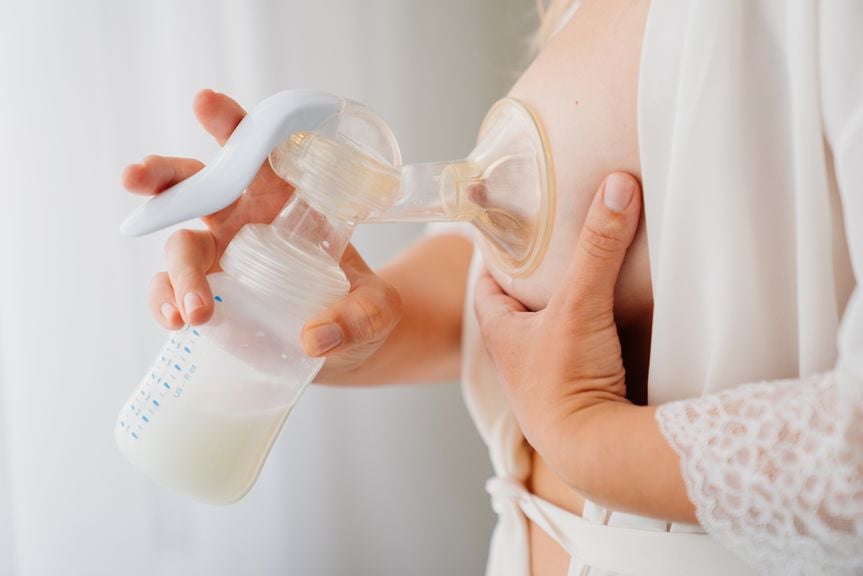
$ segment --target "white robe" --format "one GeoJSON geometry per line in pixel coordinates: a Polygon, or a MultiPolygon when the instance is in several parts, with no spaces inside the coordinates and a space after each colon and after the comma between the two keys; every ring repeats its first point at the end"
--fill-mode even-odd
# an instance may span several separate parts
{"type": "Polygon", "coordinates": [[[649,403],[662,405],[657,416],[660,427],[681,458],[682,468],[702,529],[607,511],[589,502],[581,519],[530,494],[522,486],[531,469],[527,450],[483,346],[472,308],[472,291],[481,262],[477,256],[472,266],[465,315],[463,382],[467,404],[487,445],[496,475],[487,485],[500,518],[491,545],[488,575],[524,576],[529,572],[526,515],[538,523],[573,555],[570,574],[694,575],[719,574],[851,574],[863,572],[863,291],[855,286],[863,276],[863,3],[856,0],[653,0],[645,30],[639,82],[638,120],[648,240],[655,302],[649,382],[649,403]]]}

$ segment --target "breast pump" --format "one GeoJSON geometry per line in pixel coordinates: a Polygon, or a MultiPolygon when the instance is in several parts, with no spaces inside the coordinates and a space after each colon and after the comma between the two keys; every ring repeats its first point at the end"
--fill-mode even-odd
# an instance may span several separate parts
{"type": "Polygon", "coordinates": [[[222,271],[208,276],[215,300],[215,312],[208,323],[173,331],[152,366],[121,411],[115,429],[115,441],[126,458],[161,484],[208,503],[229,504],[241,499],[254,484],[273,443],[295,403],[325,362],[305,355],[300,344],[300,330],[307,320],[348,293],[350,286],[338,263],[356,225],[363,222],[469,221],[480,233],[479,246],[500,272],[514,277],[528,274],[541,259],[551,231],[554,208],[554,180],[543,129],[534,112],[516,99],[504,99],[495,104],[482,124],[478,144],[464,160],[402,165],[397,141],[383,120],[369,108],[350,100],[315,91],[291,90],[270,96],[245,117],[212,162],[195,175],[147,201],[124,221],[120,230],[127,235],[142,235],[225,208],[239,198],[267,157],[275,173],[294,186],[294,194],[271,224],[247,224],[232,239],[220,261],[222,271]]]}

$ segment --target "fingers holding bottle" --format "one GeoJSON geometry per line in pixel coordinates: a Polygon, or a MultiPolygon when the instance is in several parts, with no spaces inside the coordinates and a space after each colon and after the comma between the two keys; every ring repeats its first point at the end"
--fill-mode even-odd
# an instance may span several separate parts
{"type": "MultiPolygon", "coordinates": [[[[247,222],[270,222],[292,192],[290,185],[276,176],[266,162],[249,188],[255,197],[242,199],[218,213],[202,218],[209,230],[181,230],[172,235],[165,247],[168,271],[155,275],[149,290],[149,301],[152,314],[167,329],[177,329],[185,323],[198,324],[205,322],[213,315],[213,301],[206,275],[218,270],[217,260],[236,232],[247,222]]],[[[204,164],[197,159],[151,155],[140,162],[127,166],[122,175],[122,185],[130,192],[147,195],[156,195],[192,176],[203,168],[204,164]]],[[[202,90],[196,95],[193,108],[200,125],[222,146],[246,115],[245,110],[230,97],[210,90],[202,90]]]]}
{"type": "Polygon", "coordinates": [[[171,330],[177,330],[183,326],[184,322],[176,303],[174,289],[167,272],[159,272],[153,278],[150,283],[148,293],[148,302],[151,314],[156,321],[165,328],[171,330]]]}
{"type": "Polygon", "coordinates": [[[207,279],[207,275],[213,267],[215,259],[215,241],[208,231],[183,229],[172,234],[166,245],[166,254],[168,271],[157,274],[150,285],[149,300],[151,312],[160,324],[170,329],[177,329],[185,323],[196,325],[201,324],[209,320],[213,312],[213,298],[207,279]]]}
{"type": "Polygon", "coordinates": [[[371,356],[387,338],[400,321],[403,307],[401,298],[397,290],[371,270],[352,245],[348,245],[341,263],[351,285],[350,292],[343,298],[307,322],[300,337],[306,353],[312,356],[338,356],[350,359],[351,363],[359,363],[371,356]]]}

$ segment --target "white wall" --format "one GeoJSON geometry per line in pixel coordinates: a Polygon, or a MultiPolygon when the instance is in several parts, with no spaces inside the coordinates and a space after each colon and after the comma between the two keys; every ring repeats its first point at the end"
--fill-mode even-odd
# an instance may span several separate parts
{"type": "MultiPolygon", "coordinates": [[[[197,504],[155,486],[119,457],[112,440],[114,416],[166,336],[148,316],[144,298],[149,277],[162,267],[161,246],[166,234],[132,240],[118,236],[118,221],[138,203],[118,187],[121,166],[151,152],[209,158],[216,148],[196,126],[190,110],[192,95],[202,86],[228,92],[248,107],[273,92],[290,87],[315,87],[368,103],[388,119],[400,141],[406,161],[442,159],[467,152],[486,108],[505,92],[523,63],[533,1],[523,0],[132,1],[0,0],[0,421],[0,576],[309,574],[480,574],[493,518],[482,484],[490,474],[485,451],[467,416],[456,384],[367,390],[311,389],[291,416],[256,487],[243,502],[225,509],[197,504]]],[[[355,242],[372,263],[381,264],[418,232],[411,226],[380,226],[359,231],[355,242]]]]}

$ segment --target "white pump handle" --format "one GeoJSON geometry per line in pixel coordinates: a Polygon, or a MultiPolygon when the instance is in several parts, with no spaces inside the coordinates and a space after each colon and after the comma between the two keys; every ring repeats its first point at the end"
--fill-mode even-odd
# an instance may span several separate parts
{"type": "Polygon", "coordinates": [[[242,120],[216,157],[198,173],[150,199],[130,214],[121,225],[121,233],[128,236],[138,236],[150,233],[187,220],[216,212],[226,207],[240,197],[272,150],[282,141],[297,132],[315,130],[330,118],[342,111],[345,101],[330,94],[309,90],[287,90],[267,98],[242,120]]]}

